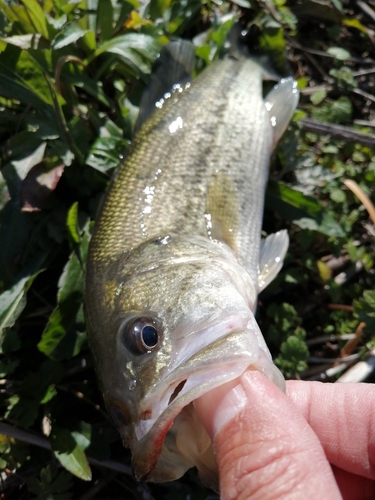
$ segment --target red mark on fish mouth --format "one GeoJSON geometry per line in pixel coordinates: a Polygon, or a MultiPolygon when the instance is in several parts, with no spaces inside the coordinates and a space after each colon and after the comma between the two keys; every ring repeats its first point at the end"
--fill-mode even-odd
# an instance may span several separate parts
{"type": "Polygon", "coordinates": [[[168,405],[172,403],[177,397],[178,395],[182,390],[187,381],[186,379],[182,381],[177,385],[169,399],[168,405]]]}
{"type": "Polygon", "coordinates": [[[152,418],[152,410],[148,409],[148,410],[143,411],[141,415],[141,420],[147,420],[152,418]]]}
{"type": "Polygon", "coordinates": [[[149,452],[143,460],[143,465],[146,465],[148,472],[139,477],[135,474],[137,479],[141,481],[147,481],[152,472],[156,465],[162,450],[163,445],[165,437],[167,433],[173,424],[174,418],[167,422],[165,426],[161,431],[157,438],[153,443],[153,446],[149,450],[149,452]]]}

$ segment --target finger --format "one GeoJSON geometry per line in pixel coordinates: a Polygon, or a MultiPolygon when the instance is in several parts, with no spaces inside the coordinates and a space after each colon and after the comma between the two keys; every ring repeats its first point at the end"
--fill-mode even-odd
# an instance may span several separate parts
{"type": "Polygon", "coordinates": [[[225,500],[264,500],[294,498],[329,500],[337,499],[341,497],[332,472],[318,439],[310,427],[285,394],[260,373],[255,371],[248,371],[237,380],[211,391],[197,400],[195,406],[200,418],[213,439],[219,471],[221,498],[225,500]]]}
{"type": "Polygon", "coordinates": [[[356,475],[333,466],[332,468],[340,490],[344,500],[373,500],[375,497],[375,481],[364,477],[356,475]]]}
{"type": "Polygon", "coordinates": [[[375,479],[375,386],[371,384],[331,384],[315,382],[287,381],[287,393],[294,403],[300,410],[319,438],[329,461],[340,468],[361,476],[375,479]]]}

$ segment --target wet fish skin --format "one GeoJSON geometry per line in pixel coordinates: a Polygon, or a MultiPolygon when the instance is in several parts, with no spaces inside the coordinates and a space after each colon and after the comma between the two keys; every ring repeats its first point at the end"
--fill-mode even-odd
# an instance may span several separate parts
{"type": "Polygon", "coordinates": [[[181,92],[176,91],[160,110],[152,116],[135,138],[132,150],[126,162],[119,170],[109,192],[98,223],[91,255],[94,260],[113,258],[118,254],[135,247],[148,239],[172,233],[199,234],[208,237],[210,232],[205,215],[216,209],[220,218],[217,225],[223,228],[224,236],[238,254],[241,263],[252,275],[258,264],[260,233],[263,210],[264,191],[268,176],[268,168],[272,139],[272,129],[268,114],[260,97],[262,90],[262,68],[253,60],[224,59],[216,62],[196,79],[190,87],[181,92]]]}
{"type": "MultiPolygon", "coordinates": [[[[258,291],[258,270],[263,203],[270,156],[274,142],[274,132],[262,96],[262,68],[252,59],[228,58],[216,62],[186,88],[178,87],[141,128],[124,163],[118,169],[98,218],[90,247],[87,270],[85,309],[89,336],[106,405],[126,445],[132,448],[134,469],[137,479],[165,481],[180,477],[189,467],[196,465],[206,482],[215,487],[216,467],[209,438],[196,416],[192,401],[211,388],[235,378],[251,365],[263,371],[282,387],[283,381],[271,358],[253,315],[258,291]],[[140,318],[157,331],[157,344],[141,354],[131,343],[135,325],[140,318]]],[[[272,259],[282,259],[285,249],[275,252],[279,243],[285,247],[285,235],[279,235],[269,247],[272,259]]]]}

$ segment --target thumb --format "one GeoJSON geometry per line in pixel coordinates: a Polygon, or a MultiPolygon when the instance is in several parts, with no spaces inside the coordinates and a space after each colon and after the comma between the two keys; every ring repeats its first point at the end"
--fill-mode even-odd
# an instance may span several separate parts
{"type": "Polygon", "coordinates": [[[213,390],[196,400],[195,406],[200,418],[213,440],[219,473],[221,500],[236,500],[307,499],[333,500],[342,498],[319,440],[305,419],[283,392],[258,371],[247,371],[239,378],[213,390]]]}

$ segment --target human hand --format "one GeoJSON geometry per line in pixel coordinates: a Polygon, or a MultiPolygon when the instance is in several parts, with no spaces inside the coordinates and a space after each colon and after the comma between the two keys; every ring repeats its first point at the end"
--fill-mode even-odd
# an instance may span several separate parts
{"type": "Polygon", "coordinates": [[[375,386],[366,384],[326,384],[315,382],[287,381],[287,396],[258,371],[247,371],[239,378],[207,393],[194,403],[198,413],[213,440],[219,471],[221,500],[269,500],[277,499],[362,500],[375,498],[375,386]]]}

